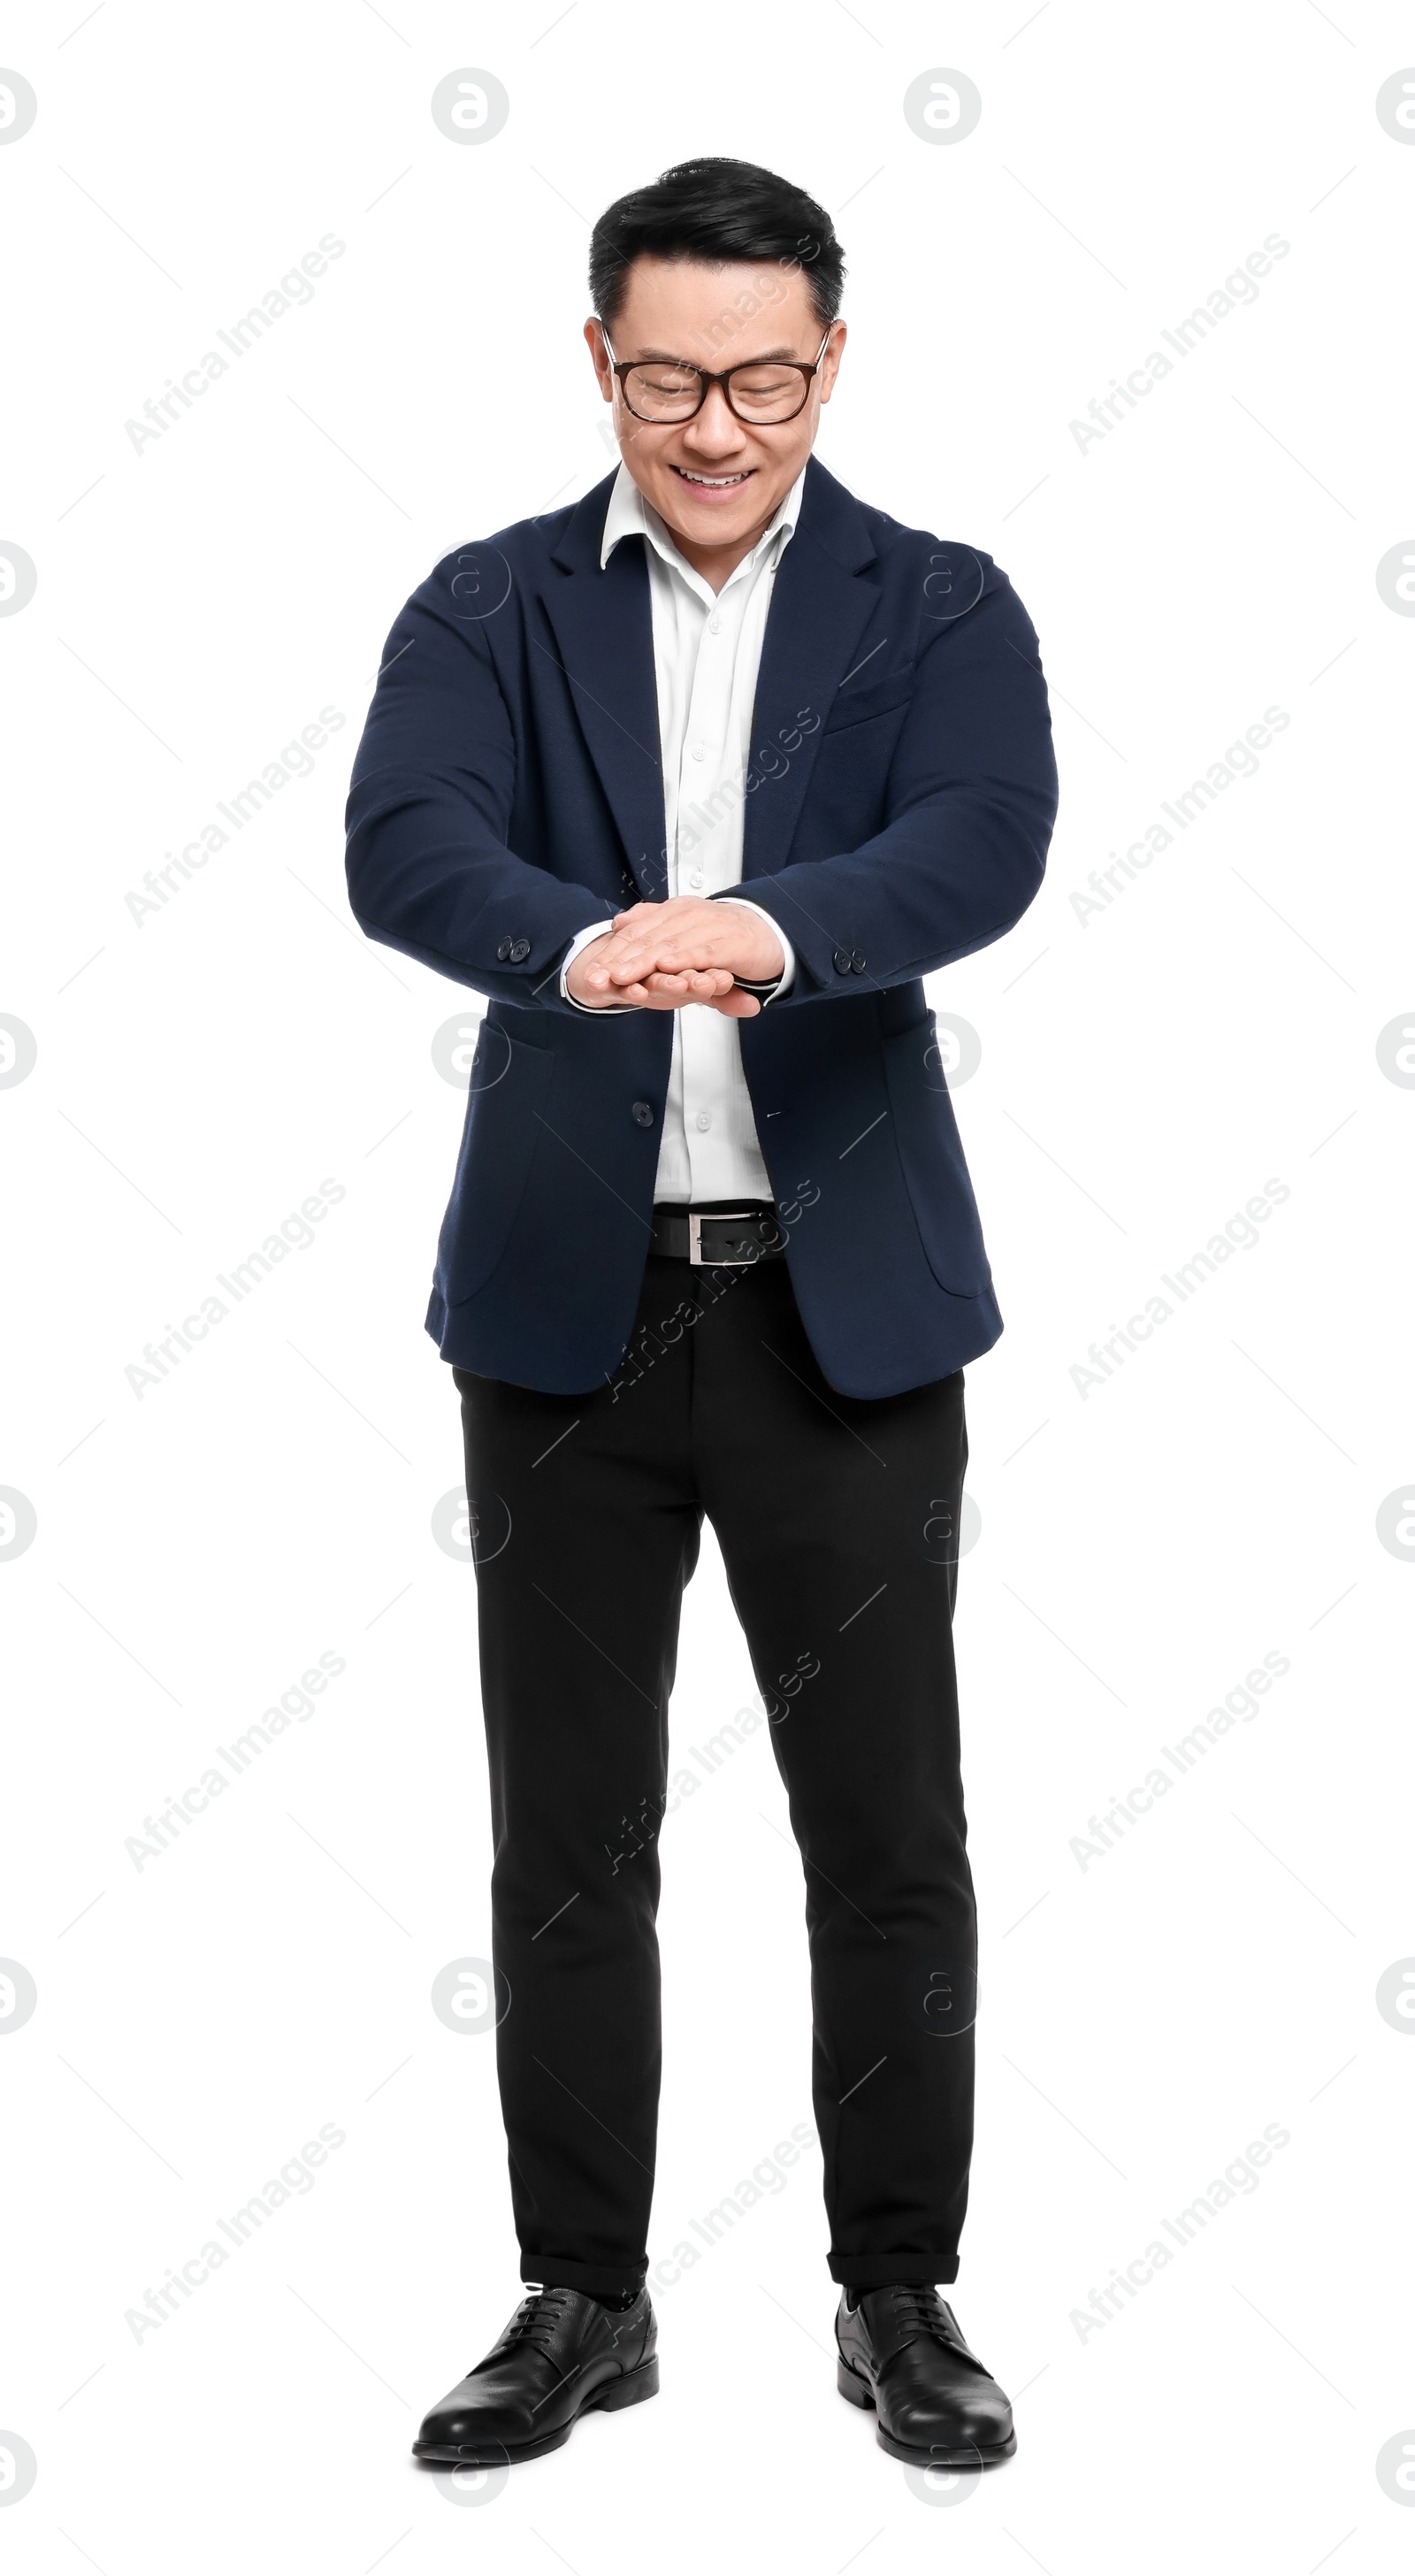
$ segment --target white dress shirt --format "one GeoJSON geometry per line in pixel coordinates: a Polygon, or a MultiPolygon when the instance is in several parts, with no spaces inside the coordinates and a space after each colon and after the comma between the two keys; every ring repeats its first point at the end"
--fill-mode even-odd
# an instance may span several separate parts
{"type": "MultiPolygon", "coordinates": [[[[667,895],[712,895],[741,882],[746,778],[759,663],[776,570],[797,523],[805,469],[752,550],[734,569],[719,593],[682,557],[666,525],[621,463],[606,513],[600,569],[622,538],[643,536],[648,566],[666,825],[667,895]]],[[[703,1004],[675,1010],[671,1066],[654,1198],[683,1204],[772,1197],[741,1062],[739,1022],[703,1004]]],[[[786,962],[768,1003],[794,979],[795,951],[770,914],[744,901],[779,937],[786,962]]],[[[577,953],[606,930],[601,918],[576,935],[562,964],[560,990],[568,1001],[565,977],[577,953]]]]}

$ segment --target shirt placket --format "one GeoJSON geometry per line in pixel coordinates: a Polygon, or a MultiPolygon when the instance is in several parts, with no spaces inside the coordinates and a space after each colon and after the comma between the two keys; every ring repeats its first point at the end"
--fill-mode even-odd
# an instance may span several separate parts
{"type": "MultiPolygon", "coordinates": [[[[736,653],[754,570],[750,574],[732,579],[715,598],[701,632],[688,708],[679,781],[677,848],[679,894],[707,897],[736,880],[728,849],[734,808],[713,802],[729,780],[733,748],[730,731],[736,653]]],[[[694,1200],[722,1197],[729,1189],[724,1166],[732,1153],[728,1111],[736,1036],[734,1024],[705,1007],[682,1012],[683,1111],[694,1200]]]]}

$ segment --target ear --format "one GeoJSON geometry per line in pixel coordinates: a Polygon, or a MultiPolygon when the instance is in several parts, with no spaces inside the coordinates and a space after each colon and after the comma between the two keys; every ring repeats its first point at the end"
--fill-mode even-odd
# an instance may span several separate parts
{"type": "Polygon", "coordinates": [[[830,336],[821,364],[820,377],[820,399],[823,404],[830,399],[838,372],[847,336],[847,326],[843,320],[838,319],[832,324],[830,336]]]}
{"type": "Polygon", "coordinates": [[[598,319],[592,316],[585,322],[583,334],[593,362],[604,400],[612,403],[615,383],[602,328],[598,319]]]}

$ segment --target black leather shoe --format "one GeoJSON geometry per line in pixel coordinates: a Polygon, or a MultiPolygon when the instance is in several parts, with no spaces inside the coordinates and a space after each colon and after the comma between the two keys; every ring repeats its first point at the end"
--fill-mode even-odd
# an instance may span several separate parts
{"type": "Polygon", "coordinates": [[[579,2414],[594,2409],[608,2411],[630,2406],[659,2392],[656,2323],[646,2289],[622,2314],[609,2310],[592,2297],[569,2288],[531,2289],[488,2354],[426,2417],[412,2451],[417,2458],[435,2463],[490,2466],[537,2457],[565,2444],[579,2414]]]}
{"type": "Polygon", "coordinates": [[[877,2412],[877,2442],[892,2457],[925,2467],[964,2468],[1008,2459],[1017,2447],[1009,2399],[963,2340],[953,2312],[935,2288],[893,2285],[856,2294],[858,2303],[852,2310],[843,2291],[836,2322],[839,2392],[854,2405],[877,2412]]]}

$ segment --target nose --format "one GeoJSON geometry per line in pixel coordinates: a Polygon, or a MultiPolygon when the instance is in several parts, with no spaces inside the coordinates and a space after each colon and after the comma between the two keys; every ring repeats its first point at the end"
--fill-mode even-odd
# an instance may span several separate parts
{"type": "Polygon", "coordinates": [[[703,406],[684,427],[684,438],[695,454],[704,459],[723,459],[740,450],[743,444],[743,427],[731,410],[722,387],[716,384],[709,386],[703,406]]]}

